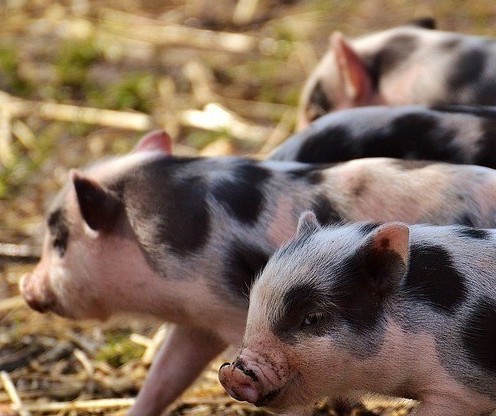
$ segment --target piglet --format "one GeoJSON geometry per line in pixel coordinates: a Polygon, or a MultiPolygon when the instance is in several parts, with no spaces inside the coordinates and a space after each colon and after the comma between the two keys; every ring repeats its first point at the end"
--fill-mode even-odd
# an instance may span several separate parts
{"type": "Polygon", "coordinates": [[[332,33],[329,48],[306,82],[301,95],[298,119],[299,130],[306,127],[310,122],[329,112],[352,107],[383,104],[392,105],[419,104],[427,105],[446,104],[471,104],[496,105],[496,41],[492,39],[430,29],[410,24],[363,36],[352,40],[347,39],[339,32],[332,33]]]}
{"type": "Polygon", "coordinates": [[[269,155],[270,160],[294,160],[307,163],[332,163],[367,157],[389,157],[409,159],[436,160],[453,163],[473,164],[496,168],[496,107],[468,106],[438,106],[433,108],[418,106],[375,106],[355,108],[334,112],[321,117],[312,123],[305,129],[297,133],[284,142],[269,155]]]}
{"type": "Polygon", "coordinates": [[[389,159],[361,159],[329,167],[291,162],[259,161],[238,157],[197,158],[175,157],[171,154],[171,138],[164,132],[157,131],[145,136],[130,154],[101,161],[84,170],[71,170],[69,181],[55,199],[47,215],[47,229],[41,258],[34,271],[23,276],[20,282],[20,290],[29,306],[41,312],[51,311],[71,319],[93,318],[104,320],[117,313],[126,312],[152,315],[172,324],[168,337],[155,359],[130,415],[150,416],[159,414],[191,384],[205,366],[227,346],[241,344],[248,305],[247,294],[254,278],[280,244],[293,234],[301,211],[313,209],[323,223],[362,220],[428,222],[439,224],[465,223],[485,227],[496,226],[496,172],[484,167],[389,159]]]}
{"type": "Polygon", "coordinates": [[[219,371],[220,381],[232,397],[268,407],[285,414],[305,414],[314,401],[324,396],[346,400],[357,400],[367,392],[420,400],[415,416],[486,416],[496,407],[496,231],[458,226],[408,225],[396,222],[381,224],[367,222],[336,226],[321,227],[312,211],[301,215],[295,237],[272,256],[252,289],[243,346],[235,362],[223,364],[219,371]]]}

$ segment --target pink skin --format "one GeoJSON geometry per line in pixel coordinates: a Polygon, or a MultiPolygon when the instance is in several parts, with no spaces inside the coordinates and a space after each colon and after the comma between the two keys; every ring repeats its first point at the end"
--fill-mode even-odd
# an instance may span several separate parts
{"type": "Polygon", "coordinates": [[[219,380],[228,393],[234,398],[241,401],[246,401],[258,406],[263,405],[273,406],[277,403],[277,399],[287,383],[289,378],[289,364],[282,345],[278,345],[279,343],[272,338],[270,342],[258,343],[250,348],[245,346],[241,351],[236,360],[231,363],[226,363],[222,365],[219,371],[219,380]]]}
{"type": "MultiPolygon", "coordinates": [[[[201,277],[188,284],[178,279],[165,279],[154,271],[149,265],[137,243],[130,225],[125,218],[120,219],[113,232],[91,230],[81,217],[74,189],[70,188],[65,196],[63,204],[70,230],[70,237],[65,254],[61,257],[52,246],[52,237],[47,232],[41,259],[32,273],[25,274],[20,281],[19,288],[27,303],[34,309],[40,312],[51,311],[70,319],[92,319],[105,320],[115,313],[124,312],[140,313],[154,316],[180,325],[173,327],[151,366],[148,376],[129,415],[158,415],[191,384],[208,362],[223,350],[226,345],[240,342],[247,312],[220,304],[201,277]],[[191,302],[192,291],[197,301],[191,302]]],[[[118,161],[105,169],[94,168],[92,174],[96,180],[107,175],[112,175],[145,157],[152,157],[158,151],[170,154],[170,138],[164,132],[152,132],[144,137],[135,149],[135,155],[122,164],[118,161]]],[[[71,174],[77,178],[81,174],[71,174]]]]}
{"type": "Polygon", "coordinates": [[[192,383],[209,362],[225,348],[225,344],[210,333],[199,329],[176,326],[171,329],[167,339],[155,358],[142,388],[135,403],[129,412],[128,416],[158,415],[192,383]],[[165,390],[163,386],[169,386],[165,390]]]}

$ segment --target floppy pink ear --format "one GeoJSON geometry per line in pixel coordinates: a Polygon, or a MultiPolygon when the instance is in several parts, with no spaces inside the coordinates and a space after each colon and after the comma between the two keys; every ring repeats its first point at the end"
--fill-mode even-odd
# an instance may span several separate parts
{"type": "Polygon", "coordinates": [[[359,105],[367,104],[372,98],[373,92],[372,79],[366,68],[365,64],[349,42],[344,37],[341,32],[334,32],[330,39],[331,47],[334,52],[341,80],[344,84],[344,91],[345,95],[351,103],[359,105]]]}
{"type": "Polygon", "coordinates": [[[161,130],[155,130],[150,132],[143,136],[134,148],[134,152],[147,151],[152,151],[157,150],[162,152],[168,155],[172,155],[172,140],[170,136],[165,131],[161,130]]]}

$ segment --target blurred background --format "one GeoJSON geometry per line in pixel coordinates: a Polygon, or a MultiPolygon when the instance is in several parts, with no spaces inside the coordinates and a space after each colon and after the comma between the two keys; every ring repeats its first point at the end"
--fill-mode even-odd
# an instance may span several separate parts
{"type": "MultiPolygon", "coordinates": [[[[21,274],[30,269],[39,254],[44,230],[43,216],[48,203],[67,178],[67,171],[108,155],[126,153],[147,130],[165,128],[174,139],[174,153],[181,155],[211,155],[246,154],[261,158],[293,132],[299,95],[304,81],[327,48],[329,35],[336,29],[352,37],[392,27],[425,16],[435,17],[439,29],[488,36],[496,35],[496,2],[492,0],[433,0],[429,1],[383,0],[352,1],[340,0],[77,0],[60,1],[34,0],[0,0],[0,372],[0,415],[10,415],[13,401],[22,400],[25,414],[122,414],[127,404],[119,399],[135,396],[142,382],[157,341],[161,339],[160,323],[146,319],[116,319],[102,325],[91,322],[69,322],[55,316],[43,316],[29,310],[17,293],[17,283],[21,274]],[[117,399],[109,404],[82,404],[102,398],[117,399]]],[[[227,398],[217,383],[215,364],[175,407],[174,414],[263,414],[227,398]]],[[[376,404],[352,410],[354,415],[407,415],[411,405],[376,404]]],[[[315,413],[336,415],[335,411],[322,404],[315,413]]]]}

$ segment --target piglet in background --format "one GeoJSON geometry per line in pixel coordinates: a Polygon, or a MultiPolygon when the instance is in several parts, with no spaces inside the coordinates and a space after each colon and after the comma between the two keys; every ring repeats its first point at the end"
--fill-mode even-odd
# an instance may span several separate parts
{"type": "Polygon", "coordinates": [[[41,258],[34,271],[23,276],[20,282],[20,290],[29,306],[41,312],[52,311],[67,318],[104,320],[120,312],[152,315],[171,324],[167,338],[156,356],[130,415],[150,416],[159,414],[191,384],[209,362],[229,345],[241,344],[248,305],[248,292],[255,277],[275,250],[294,233],[300,213],[311,208],[324,223],[364,220],[471,224],[483,227],[496,227],[496,171],[484,167],[380,158],[361,159],[329,167],[292,162],[258,161],[240,157],[191,158],[171,156],[171,139],[166,133],[158,131],[145,136],[130,154],[101,161],[83,171],[72,171],[68,182],[55,199],[47,216],[47,229],[41,258]]]}
{"type": "Polygon", "coordinates": [[[232,397],[276,410],[281,413],[298,415],[309,414],[314,401],[325,396],[342,400],[357,400],[368,392],[420,400],[415,416],[488,416],[496,407],[496,231],[454,226],[407,225],[400,223],[360,223],[322,228],[312,212],[302,214],[295,238],[275,253],[252,288],[243,346],[235,362],[224,364],[219,371],[220,381],[232,397]]]}
{"type": "Polygon", "coordinates": [[[448,106],[431,108],[423,106],[371,106],[344,110],[322,116],[306,128],[290,137],[271,153],[268,158],[272,160],[293,160],[308,163],[332,163],[367,157],[388,157],[417,160],[437,160],[447,162],[479,165],[496,168],[496,107],[466,106],[448,106]]]}
{"type": "Polygon", "coordinates": [[[312,121],[329,112],[357,106],[422,104],[427,105],[452,104],[467,104],[496,105],[496,40],[435,30],[410,24],[349,40],[337,31],[330,38],[330,47],[306,82],[301,95],[298,119],[298,128],[302,129],[312,121]]]}

